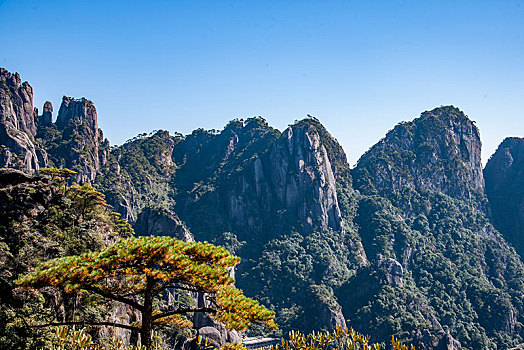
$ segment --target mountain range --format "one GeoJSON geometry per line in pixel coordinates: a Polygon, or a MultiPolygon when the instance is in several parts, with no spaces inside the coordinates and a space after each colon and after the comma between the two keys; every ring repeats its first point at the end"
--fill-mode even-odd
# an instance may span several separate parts
{"type": "Polygon", "coordinates": [[[237,286],[277,313],[277,322],[284,333],[292,329],[308,331],[347,326],[372,335],[373,340],[387,342],[392,335],[423,348],[450,349],[510,349],[524,342],[524,138],[506,138],[483,168],[481,161],[481,141],[477,125],[455,106],[443,106],[424,112],[415,120],[399,123],[361,157],[355,167],[349,167],[344,150],[316,118],[308,117],[281,131],[271,127],[262,117],[232,120],[221,131],[198,129],[187,135],[162,131],[139,135],[118,146],[111,146],[98,127],[96,109],[92,101],[64,96],[55,119],[52,103],[46,101],[41,114],[33,105],[33,90],[29,83],[2,68],[0,72],[0,167],[18,169],[34,175],[41,168],[68,168],[78,172],[73,180],[81,184],[90,184],[105,195],[108,203],[132,224],[138,235],[171,235],[185,240],[194,239],[222,245],[243,259],[235,272],[237,286]]]}

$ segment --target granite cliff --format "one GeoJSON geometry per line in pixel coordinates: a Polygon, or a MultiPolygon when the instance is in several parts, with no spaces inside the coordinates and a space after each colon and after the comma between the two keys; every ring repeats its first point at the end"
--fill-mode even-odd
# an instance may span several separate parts
{"type": "Polygon", "coordinates": [[[38,109],[33,107],[33,88],[26,82],[22,82],[18,73],[12,74],[0,68],[0,145],[4,145],[0,151],[0,166],[19,169],[32,174],[36,173],[40,167],[66,167],[78,172],[75,179],[78,183],[93,183],[100,168],[106,162],[109,150],[109,144],[98,127],[96,110],[94,104],[84,98],[77,100],[64,96],[58,113],[57,120],[53,124],[53,105],[48,101],[44,104],[42,115],[38,115],[38,109]]]}
{"type": "Polygon", "coordinates": [[[33,88],[26,82],[22,82],[19,73],[11,74],[3,68],[0,69],[0,166],[19,169],[29,172],[37,171],[40,165],[39,156],[44,164],[45,162],[45,152],[36,146],[34,137],[37,131],[37,113],[33,108],[33,88]]]}
{"type": "Polygon", "coordinates": [[[45,103],[43,113],[36,137],[40,144],[48,151],[49,159],[49,166],[69,168],[78,172],[74,180],[80,183],[94,183],[101,167],[106,164],[109,153],[109,141],[103,137],[103,132],[98,128],[96,108],[92,102],[84,98],[79,99],[63,96],[55,124],[52,120],[52,106],[50,102],[45,103]]]}
{"type": "Polygon", "coordinates": [[[486,182],[486,193],[489,200],[492,211],[494,224],[497,228],[515,248],[522,258],[524,255],[524,138],[511,137],[506,139],[501,143],[496,151],[488,161],[484,170],[484,175],[486,182]]]}

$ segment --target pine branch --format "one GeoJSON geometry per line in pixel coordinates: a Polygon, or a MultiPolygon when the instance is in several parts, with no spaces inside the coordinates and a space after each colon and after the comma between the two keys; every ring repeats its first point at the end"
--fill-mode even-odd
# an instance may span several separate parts
{"type": "Polygon", "coordinates": [[[204,307],[200,308],[183,308],[177,309],[170,311],[164,312],[160,314],[154,315],[152,318],[153,321],[170,316],[177,314],[183,314],[191,312],[202,312],[215,313],[216,309],[211,308],[207,307],[204,307]]]}
{"type": "Polygon", "coordinates": [[[89,287],[85,287],[85,289],[92,292],[100,295],[107,298],[124,303],[140,311],[143,311],[143,306],[137,302],[131,299],[125,298],[121,296],[104,291],[101,289],[96,287],[90,286],[89,287]]]}
{"type": "Polygon", "coordinates": [[[122,328],[130,330],[138,331],[141,329],[138,327],[118,323],[110,322],[94,322],[80,321],[78,322],[62,322],[50,323],[38,325],[28,325],[29,327],[34,328],[42,328],[54,326],[65,326],[69,325],[71,326],[75,325],[88,326],[109,326],[122,328]]]}

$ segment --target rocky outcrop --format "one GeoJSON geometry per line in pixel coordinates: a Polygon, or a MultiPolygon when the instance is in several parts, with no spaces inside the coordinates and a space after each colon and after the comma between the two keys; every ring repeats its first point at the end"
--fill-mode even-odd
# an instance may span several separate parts
{"type": "Polygon", "coordinates": [[[452,197],[473,202],[484,189],[484,181],[481,162],[481,145],[479,132],[474,123],[460,110],[452,106],[446,106],[422,113],[420,117],[410,122],[401,122],[380,141],[361,157],[353,173],[355,184],[357,188],[365,193],[377,193],[384,196],[390,196],[393,192],[404,188],[408,188],[420,191],[440,191],[452,197]]]}
{"type": "Polygon", "coordinates": [[[14,168],[22,170],[26,172],[33,173],[39,169],[39,163],[37,153],[37,147],[35,143],[34,137],[37,131],[33,106],[33,88],[26,82],[22,83],[19,73],[11,74],[3,68],[0,69],[0,167],[14,168]]]}
{"type": "Polygon", "coordinates": [[[62,140],[68,141],[68,146],[63,150],[61,155],[65,161],[64,167],[77,171],[75,181],[79,183],[93,183],[102,164],[101,159],[105,161],[108,157],[108,142],[104,140],[102,131],[98,128],[96,108],[92,102],[84,98],[76,99],[70,97],[64,96],[60,107],[55,125],[62,135],[62,140]]]}
{"type": "Polygon", "coordinates": [[[38,121],[38,126],[47,126],[51,125],[53,121],[52,122],[53,107],[51,102],[47,101],[44,104],[43,108],[43,112],[38,121]]]}
{"type": "Polygon", "coordinates": [[[324,286],[313,285],[309,287],[307,295],[307,304],[305,308],[305,318],[303,328],[305,330],[313,331],[322,329],[332,331],[339,327],[346,328],[346,324],[342,309],[338,303],[331,289],[324,286]]]}
{"type": "MultiPolygon", "coordinates": [[[[321,135],[321,130],[331,138],[319,123],[311,120],[304,120],[289,127],[277,138],[272,136],[261,150],[245,161],[242,167],[243,171],[230,173],[224,187],[223,200],[226,204],[226,212],[234,227],[247,228],[258,231],[272,229],[266,225],[275,222],[274,217],[293,221],[302,232],[311,232],[316,229],[321,230],[333,229],[338,231],[343,229],[343,221],[337,195],[335,170],[321,135]]],[[[245,130],[239,130],[232,136],[224,154],[230,158],[234,152],[241,154],[246,152],[242,150],[243,136],[237,137],[245,130]]],[[[243,128],[249,128],[251,120],[243,128]]]]}
{"type": "Polygon", "coordinates": [[[488,161],[484,170],[484,175],[486,183],[486,192],[491,208],[495,226],[515,248],[522,258],[524,255],[524,138],[511,137],[504,140],[488,161]]]}
{"type": "Polygon", "coordinates": [[[176,215],[176,214],[166,209],[155,207],[157,208],[147,207],[139,214],[134,226],[134,230],[138,235],[149,236],[170,236],[187,242],[194,241],[194,239],[192,235],[182,222],[176,215]]]}
{"type": "Polygon", "coordinates": [[[457,350],[462,349],[461,344],[461,343],[452,337],[448,331],[447,333],[443,331],[439,334],[440,338],[438,342],[434,348],[436,350],[457,350]]]}
{"type": "Polygon", "coordinates": [[[379,254],[377,258],[377,264],[378,268],[382,270],[384,274],[385,279],[388,285],[395,287],[397,286],[401,287],[403,284],[402,278],[403,276],[403,267],[399,262],[394,259],[390,258],[386,258],[379,254]]]}
{"type": "MultiPolygon", "coordinates": [[[[310,232],[316,227],[325,230],[329,228],[339,231],[342,227],[342,218],[338,202],[334,172],[326,148],[322,142],[316,125],[303,122],[287,128],[272,148],[269,154],[269,163],[266,167],[271,188],[275,190],[275,195],[280,204],[281,208],[296,214],[305,229],[310,232]]],[[[256,181],[264,177],[262,170],[257,171],[257,162],[254,163],[256,181]]]]}
{"type": "Polygon", "coordinates": [[[48,100],[43,107],[42,115],[38,115],[38,109],[33,107],[33,88],[26,82],[22,82],[18,73],[12,74],[0,67],[0,167],[15,168],[30,173],[36,173],[40,167],[47,167],[50,159],[53,167],[67,167],[78,172],[74,181],[81,183],[93,183],[101,165],[107,160],[109,152],[109,142],[103,138],[102,130],[98,129],[96,110],[93,103],[83,98],[79,100],[64,96],[55,125],[52,120],[53,106],[48,100]]]}

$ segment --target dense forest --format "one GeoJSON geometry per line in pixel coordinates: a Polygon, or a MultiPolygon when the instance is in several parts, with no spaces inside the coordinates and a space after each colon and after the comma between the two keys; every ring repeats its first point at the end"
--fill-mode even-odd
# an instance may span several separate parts
{"type": "MultiPolygon", "coordinates": [[[[305,332],[351,327],[371,335],[375,342],[389,343],[391,336],[425,349],[510,349],[524,342],[524,266],[522,262],[524,139],[512,138],[505,140],[483,169],[480,157],[481,143],[478,128],[461,110],[449,105],[426,111],[412,121],[399,123],[361,157],[356,167],[350,168],[343,149],[315,117],[306,117],[282,131],[273,128],[261,117],[231,120],[221,131],[198,129],[187,135],[160,131],[136,136],[120,146],[111,146],[98,127],[96,110],[91,100],[64,97],[55,122],[51,104],[47,101],[41,114],[32,106],[32,88],[17,75],[0,70],[0,166],[22,170],[25,174],[9,171],[2,175],[0,210],[3,283],[2,318],[14,326],[0,330],[0,341],[14,348],[39,347],[46,329],[28,332],[23,325],[24,319],[47,311],[50,318],[71,308],[60,306],[74,303],[77,317],[118,315],[113,306],[93,307],[97,300],[60,300],[49,306],[49,296],[38,299],[27,295],[13,295],[13,281],[45,260],[99,250],[127,235],[175,237],[186,242],[206,241],[223,247],[243,260],[230,273],[239,289],[275,313],[279,336],[293,329],[305,332]],[[44,168],[68,168],[75,172],[68,181],[34,178],[44,168]],[[100,194],[109,206],[78,207],[78,193],[100,194]]],[[[218,345],[239,338],[206,317],[193,320],[195,329],[218,328],[218,345]]],[[[135,321],[137,316],[126,312],[128,325],[135,321]]]]}

